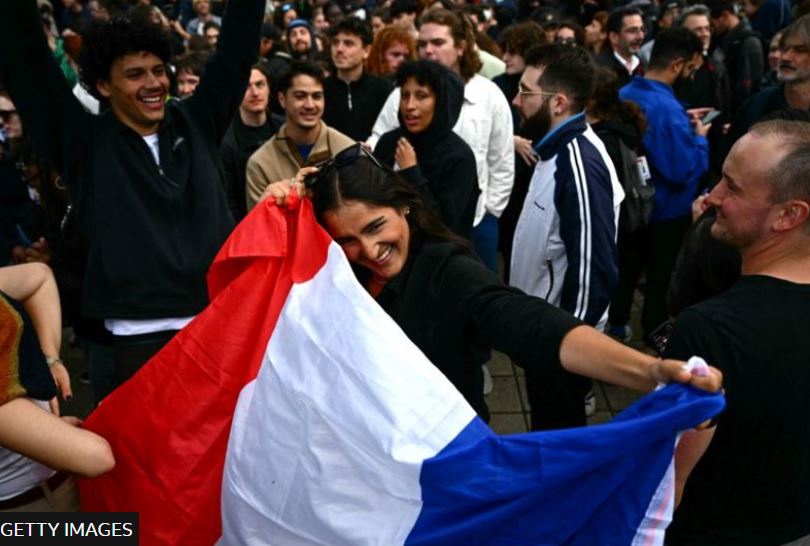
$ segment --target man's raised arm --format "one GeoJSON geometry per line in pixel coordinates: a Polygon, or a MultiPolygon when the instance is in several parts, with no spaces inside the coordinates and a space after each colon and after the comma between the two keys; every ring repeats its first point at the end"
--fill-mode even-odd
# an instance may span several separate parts
{"type": "Polygon", "coordinates": [[[70,161],[77,158],[87,136],[85,120],[88,115],[75,97],[63,76],[47,44],[36,0],[4,0],[2,7],[2,15],[0,19],[0,79],[9,92],[21,117],[25,132],[32,137],[38,148],[62,175],[65,182],[72,183],[77,178],[70,175],[70,161]]]}

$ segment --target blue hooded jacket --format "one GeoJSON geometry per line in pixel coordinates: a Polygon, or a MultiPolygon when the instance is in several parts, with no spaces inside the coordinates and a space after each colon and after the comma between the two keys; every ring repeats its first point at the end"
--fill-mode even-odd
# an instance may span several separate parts
{"type": "Polygon", "coordinates": [[[620,97],[638,104],[644,112],[648,122],[648,128],[641,139],[651,174],[651,181],[655,188],[654,204],[650,223],[672,220],[691,214],[691,204],[696,196],[698,180],[708,170],[709,148],[707,139],[694,133],[687,111],[675,96],[671,87],[663,83],[641,77],[635,77],[620,90],[620,97]]]}

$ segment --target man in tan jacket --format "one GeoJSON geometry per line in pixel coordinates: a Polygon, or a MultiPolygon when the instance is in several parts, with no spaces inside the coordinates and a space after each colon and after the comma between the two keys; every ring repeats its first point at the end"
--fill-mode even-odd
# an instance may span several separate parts
{"type": "Polygon", "coordinates": [[[294,177],[301,167],[317,165],[355,143],[351,138],[327,126],[321,120],[324,108],[323,74],[321,69],[311,62],[292,62],[290,71],[282,77],[279,83],[279,102],[285,111],[286,121],[277,133],[251,156],[247,164],[247,180],[246,189],[247,205],[250,211],[262,198],[262,193],[269,184],[294,177]]]}

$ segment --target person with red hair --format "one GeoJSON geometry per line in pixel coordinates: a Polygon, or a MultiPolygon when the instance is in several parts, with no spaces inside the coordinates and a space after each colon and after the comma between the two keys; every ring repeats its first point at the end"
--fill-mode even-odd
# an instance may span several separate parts
{"type": "Polygon", "coordinates": [[[416,59],[416,44],[410,33],[398,27],[388,26],[377,33],[372,44],[367,62],[367,71],[372,74],[383,77],[393,78],[400,64],[405,61],[416,59]]]}

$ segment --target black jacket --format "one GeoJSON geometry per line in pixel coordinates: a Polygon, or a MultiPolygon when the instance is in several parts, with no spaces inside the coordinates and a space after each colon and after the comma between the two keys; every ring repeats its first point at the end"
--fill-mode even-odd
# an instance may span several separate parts
{"type": "Polygon", "coordinates": [[[244,124],[238,112],[223,137],[220,147],[220,154],[224,170],[224,184],[229,206],[232,214],[238,223],[247,213],[246,194],[246,166],[249,158],[260,146],[274,135],[284,122],[283,118],[274,114],[268,114],[265,124],[260,127],[251,127],[244,124]]]}
{"type": "Polygon", "coordinates": [[[594,62],[598,65],[611,70],[617,75],[619,88],[625,86],[635,76],[643,76],[645,71],[643,64],[640,63],[631,75],[628,71],[626,67],[616,58],[612,49],[610,46],[605,46],[599,54],[593,57],[594,62]]]}
{"type": "Polygon", "coordinates": [[[522,73],[514,74],[508,74],[504,72],[491,80],[502,90],[510,106],[510,112],[512,113],[513,125],[516,134],[517,134],[522,122],[519,110],[514,106],[513,102],[519,90],[519,83],[522,73]]]}
{"type": "Polygon", "coordinates": [[[729,119],[730,107],[729,103],[730,89],[724,64],[712,57],[704,56],[702,65],[694,74],[692,78],[681,78],[672,86],[678,99],[685,103],[686,108],[710,107],[722,111],[724,115],[713,125],[720,126],[724,119],[729,119]]]}
{"type": "Polygon", "coordinates": [[[436,92],[436,104],[432,122],[423,132],[416,134],[409,132],[404,126],[401,113],[399,115],[400,127],[382,135],[375,148],[375,154],[383,163],[394,166],[397,141],[402,137],[406,137],[416,151],[417,165],[401,171],[401,175],[435,207],[445,224],[458,234],[469,239],[471,237],[475,211],[479,191],[475,158],[470,146],[452,131],[460,113],[463,101],[464,85],[460,79],[444,68],[442,83],[436,92]]]}
{"type": "Polygon", "coordinates": [[[403,271],[388,283],[377,298],[378,302],[433,364],[448,378],[483,419],[488,420],[488,411],[483,395],[483,381],[479,355],[483,347],[492,348],[503,352],[522,365],[536,370],[541,378],[544,370],[557,372],[560,366],[559,354],[561,341],[570,330],[583,323],[569,314],[539,298],[528,296],[518,289],[506,286],[473,255],[450,243],[427,242],[420,246],[414,245],[403,271]]]}
{"type": "Polygon", "coordinates": [[[731,89],[730,105],[733,114],[744,100],[758,92],[764,72],[764,60],[762,44],[759,35],[751,30],[747,21],[742,20],[739,24],[724,35],[719,43],[724,56],[723,61],[725,65],[731,89]]]}
{"type": "Polygon", "coordinates": [[[686,308],[724,292],[739,280],[741,272],[741,259],[739,251],[718,241],[711,236],[711,228],[716,219],[716,209],[710,208],[691,226],[685,237],[674,268],[667,295],[668,312],[671,316],[676,317],[686,308]]]}
{"type": "Polygon", "coordinates": [[[785,91],[784,84],[782,83],[775,87],[767,88],[744,102],[737,110],[732,121],[730,129],[723,142],[721,156],[724,160],[734,143],[746,133],[755,124],[771,113],[790,108],[785,97],[785,91]]]}
{"type": "Polygon", "coordinates": [[[322,120],[329,126],[357,141],[364,142],[370,135],[375,121],[393,88],[392,84],[389,80],[364,72],[360,79],[354,82],[348,83],[335,76],[325,79],[324,88],[325,106],[322,120]]]}
{"type": "Polygon", "coordinates": [[[625,122],[605,120],[592,124],[592,129],[602,141],[607,152],[618,172],[621,161],[620,140],[632,150],[639,152],[641,143],[641,134],[636,126],[625,122]]]}
{"type": "Polygon", "coordinates": [[[210,59],[202,81],[190,99],[169,102],[158,132],[160,165],[156,164],[144,140],[109,112],[96,117],[86,113],[69,89],[43,37],[35,0],[11,0],[5,3],[0,25],[0,70],[30,136],[61,174],[71,192],[81,230],[89,246],[88,266],[84,283],[83,312],[86,317],[136,319],[191,316],[201,311],[208,302],[205,275],[212,259],[234,224],[223,189],[218,145],[244,94],[252,64],[256,61],[264,0],[242,0],[230,3],[219,41],[218,52],[210,59]]]}

